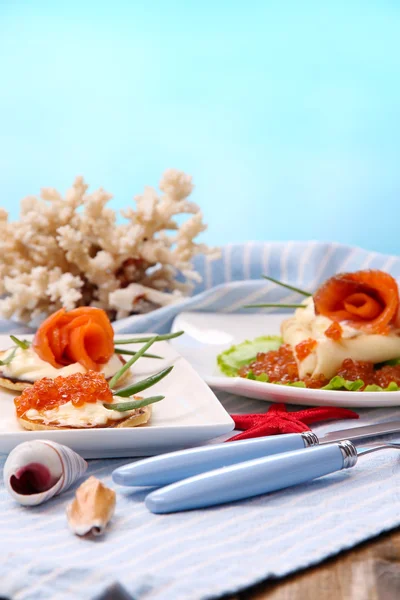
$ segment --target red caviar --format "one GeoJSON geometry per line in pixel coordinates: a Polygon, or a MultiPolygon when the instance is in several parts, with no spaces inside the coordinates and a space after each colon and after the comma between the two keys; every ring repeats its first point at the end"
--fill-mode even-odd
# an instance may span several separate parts
{"type": "Polygon", "coordinates": [[[326,337],[327,337],[335,341],[339,341],[342,337],[343,330],[342,329],[341,325],[337,322],[333,322],[327,329],[324,333],[326,337]]]}
{"type": "Polygon", "coordinates": [[[342,377],[346,380],[353,381],[360,379],[362,379],[366,385],[375,383],[375,375],[374,366],[372,362],[362,361],[357,361],[349,358],[344,360],[337,374],[337,375],[342,377]]]}
{"type": "Polygon", "coordinates": [[[375,383],[383,388],[387,388],[390,383],[395,382],[400,388],[400,365],[393,366],[387,365],[380,369],[375,372],[375,383]]]}
{"type": "MultiPolygon", "coordinates": [[[[283,344],[278,350],[258,354],[256,360],[249,365],[242,367],[239,371],[240,377],[246,377],[250,372],[256,375],[267,374],[270,383],[294,383],[300,381],[297,365],[291,346],[283,344]]],[[[356,361],[349,358],[344,360],[336,375],[338,375],[349,381],[363,380],[365,385],[375,384],[385,388],[392,382],[396,383],[400,388],[400,365],[391,366],[389,365],[376,369],[372,362],[362,361],[356,361]]],[[[307,375],[301,379],[307,388],[319,389],[325,386],[329,381],[322,375],[315,375],[312,377],[307,375]]]]}
{"type": "Polygon", "coordinates": [[[248,366],[242,367],[239,372],[239,376],[246,377],[251,370],[256,376],[263,373],[267,374],[271,382],[289,382],[298,381],[298,368],[291,347],[284,343],[278,350],[270,351],[266,353],[258,353],[256,360],[248,366]]]}
{"type": "Polygon", "coordinates": [[[98,373],[94,371],[89,371],[83,374],[79,373],[73,374],[66,377],[59,376],[54,379],[47,378],[43,378],[35,382],[32,387],[25,389],[20,396],[14,399],[15,404],[18,417],[22,417],[29,409],[34,409],[39,411],[50,410],[71,401],[74,406],[79,407],[86,403],[94,403],[98,401],[105,402],[112,402],[113,396],[109,386],[103,374],[98,373]]]}
{"type": "Polygon", "coordinates": [[[365,361],[355,361],[351,359],[345,359],[342,364],[338,372],[338,375],[349,381],[354,381],[358,379],[362,379],[366,385],[375,384],[385,388],[391,383],[393,382],[400,386],[400,365],[391,366],[387,365],[379,369],[375,369],[373,363],[365,361]]]}
{"type": "Polygon", "coordinates": [[[303,341],[299,343],[295,346],[295,349],[298,360],[302,361],[310,355],[316,346],[317,345],[317,341],[313,339],[309,338],[309,339],[303,341]]]}

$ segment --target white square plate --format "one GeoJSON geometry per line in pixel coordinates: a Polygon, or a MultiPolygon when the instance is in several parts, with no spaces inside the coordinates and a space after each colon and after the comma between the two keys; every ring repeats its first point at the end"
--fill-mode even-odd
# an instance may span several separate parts
{"type": "Polygon", "coordinates": [[[263,335],[280,335],[280,323],[288,316],[283,314],[237,314],[186,312],[177,316],[172,327],[172,331],[184,330],[185,334],[170,341],[178,352],[189,361],[199,374],[213,389],[222,390],[255,399],[314,406],[371,407],[400,406],[400,391],[388,392],[355,392],[298,388],[260,382],[239,377],[227,377],[220,372],[217,363],[217,355],[233,345],[263,335]]]}
{"type": "MultiPolygon", "coordinates": [[[[151,348],[151,352],[162,356],[163,360],[140,358],[132,368],[134,379],[142,379],[173,364],[174,368],[168,376],[145,392],[142,395],[164,395],[165,399],[153,405],[153,412],[149,424],[134,428],[111,428],[84,430],[27,431],[22,429],[16,420],[13,400],[15,394],[0,387],[0,453],[7,453],[19,443],[34,439],[50,439],[70,447],[86,458],[131,457],[157,454],[195,445],[233,430],[234,423],[211,390],[186,360],[167,342],[157,342],[151,348]]],[[[0,335],[0,349],[5,349],[10,346],[9,336],[0,335]]],[[[118,334],[119,339],[132,337],[133,334],[118,334]]],[[[126,345],[127,349],[138,349],[140,345],[126,345]]],[[[146,337],[150,334],[133,335],[146,337]]]]}

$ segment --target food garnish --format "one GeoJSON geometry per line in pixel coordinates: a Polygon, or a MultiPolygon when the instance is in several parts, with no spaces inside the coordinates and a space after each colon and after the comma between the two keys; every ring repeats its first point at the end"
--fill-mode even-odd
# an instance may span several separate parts
{"type": "MultiPolygon", "coordinates": [[[[396,391],[400,389],[400,302],[398,285],[392,275],[376,270],[366,270],[335,275],[322,284],[313,295],[298,288],[269,277],[265,278],[307,297],[297,307],[293,316],[282,322],[280,343],[274,348],[252,348],[252,342],[244,342],[220,354],[217,359],[221,370],[228,376],[241,376],[257,381],[329,390],[366,391],[396,391]],[[240,361],[242,351],[246,353],[247,361],[240,361]]],[[[289,304],[259,304],[253,306],[288,308],[289,304]]]]}
{"type": "Polygon", "coordinates": [[[10,336],[11,340],[19,347],[24,350],[28,349],[31,343],[26,340],[21,340],[16,337],[17,336],[11,335],[10,336]]]}
{"type": "Polygon", "coordinates": [[[15,356],[18,346],[16,345],[12,350],[10,354],[3,360],[0,360],[0,366],[4,366],[10,364],[13,359],[15,356]]]}
{"type": "Polygon", "coordinates": [[[1,385],[24,392],[14,400],[18,420],[25,429],[33,429],[111,427],[131,427],[147,423],[151,414],[151,405],[165,398],[161,395],[144,398],[135,395],[155,385],[172,371],[172,365],[140,381],[136,381],[121,389],[117,387],[132,366],[142,357],[162,358],[146,351],[157,341],[179,337],[183,332],[130,339],[128,343],[142,343],[141,347],[135,351],[120,349],[116,353],[114,346],[114,333],[107,314],[103,310],[93,307],[82,307],[68,311],[61,309],[44,321],[34,337],[32,344],[10,335],[15,347],[2,353],[5,357],[1,364],[4,368],[0,372],[1,385]],[[28,372],[32,380],[13,378],[20,372],[22,376],[28,372]],[[18,353],[18,363],[10,371],[8,366],[18,353]],[[131,356],[128,362],[120,358],[119,353],[131,356]],[[113,398],[120,398],[122,402],[116,402],[113,398]],[[120,367],[115,369],[115,360],[120,367]],[[35,373],[42,374],[35,378],[35,373]]]}
{"type": "Polygon", "coordinates": [[[164,399],[165,397],[161,395],[156,396],[145,398],[145,399],[128,402],[122,403],[106,404],[102,405],[106,408],[111,410],[115,410],[120,412],[124,412],[138,409],[160,401],[164,399]]]}
{"type": "MultiPolygon", "coordinates": [[[[115,347],[114,350],[115,354],[126,355],[128,355],[133,356],[137,354],[137,351],[133,351],[121,348],[119,348],[115,347]]],[[[163,357],[154,354],[148,353],[146,353],[142,355],[144,357],[158,359],[162,359],[163,357]]]]}
{"type": "Polygon", "coordinates": [[[31,343],[26,340],[19,340],[16,336],[12,335],[10,335],[10,339],[15,343],[15,347],[13,348],[11,352],[4,360],[0,360],[0,366],[2,366],[10,364],[14,357],[18,348],[25,350],[29,348],[31,343]]]}
{"type": "Polygon", "coordinates": [[[270,303],[261,303],[259,304],[255,304],[243,305],[243,308],[304,308],[304,305],[300,304],[296,304],[270,303]]]}
{"type": "Polygon", "coordinates": [[[154,336],[127,362],[123,366],[112,378],[109,383],[111,389],[113,388],[117,382],[124,374],[150,347],[156,340],[158,336],[154,336]]]}
{"type": "Polygon", "coordinates": [[[118,403],[114,401],[114,397],[124,398],[132,396],[135,389],[143,390],[149,388],[170,373],[173,367],[171,366],[152,377],[136,383],[118,392],[112,392],[103,374],[93,371],[89,371],[84,374],[78,373],[65,377],[60,376],[54,379],[44,378],[36,382],[30,388],[26,388],[19,397],[14,399],[17,416],[22,426],[26,428],[34,428],[38,421],[50,429],[52,424],[56,427],[68,427],[88,428],[98,426],[133,426],[146,422],[150,417],[149,411],[142,416],[138,413],[141,422],[135,423],[135,412],[164,399],[162,395],[145,398],[135,397],[131,400],[118,403]],[[95,407],[95,412],[90,411],[85,418],[85,413],[74,416],[74,409],[80,410],[86,405],[91,405],[95,407]],[[115,417],[115,413],[129,413],[128,416],[115,417]],[[131,417],[131,424],[124,425],[122,420],[128,421],[131,417]],[[67,411],[63,410],[64,405],[69,407],[67,411]],[[112,415],[106,411],[113,411],[112,415]]]}
{"type": "Polygon", "coordinates": [[[158,373],[154,374],[143,380],[134,383],[127,387],[113,392],[113,396],[124,397],[128,397],[145,390],[158,382],[166,376],[173,370],[173,366],[169,366],[158,373]]]}
{"type": "Polygon", "coordinates": [[[112,402],[113,398],[112,391],[103,375],[94,371],[89,371],[83,374],[81,373],[72,374],[67,377],[60,376],[54,379],[44,378],[35,382],[33,386],[24,390],[21,395],[14,399],[14,403],[16,407],[17,417],[23,417],[29,409],[34,409],[40,412],[58,407],[69,402],[75,407],[80,407],[87,403],[108,402],[112,402]]]}
{"type": "Polygon", "coordinates": [[[273,283],[277,284],[290,290],[298,293],[304,296],[308,297],[312,296],[312,293],[286,283],[284,283],[270,276],[264,275],[262,277],[267,280],[273,283]]]}
{"type": "Polygon", "coordinates": [[[360,416],[353,411],[347,409],[334,407],[318,407],[292,412],[288,412],[285,404],[281,403],[277,403],[271,405],[265,414],[260,414],[230,415],[235,423],[235,429],[242,430],[242,433],[236,435],[226,441],[232,441],[278,434],[299,433],[310,430],[308,424],[314,423],[327,420],[340,419],[356,419],[360,416]]]}
{"type": "Polygon", "coordinates": [[[308,357],[310,355],[317,345],[317,341],[311,338],[309,338],[298,343],[295,347],[295,351],[297,358],[301,361],[308,357]]]}
{"type": "Polygon", "coordinates": [[[106,364],[114,354],[114,333],[107,314],[103,310],[93,307],[81,307],[68,312],[63,308],[46,319],[36,332],[32,345],[33,349],[41,359],[49,363],[56,368],[75,363],[80,363],[88,370],[100,371],[102,365],[106,364]]]}
{"type": "Polygon", "coordinates": [[[334,322],[325,330],[324,335],[327,337],[332,339],[336,341],[339,341],[342,337],[343,330],[339,322],[334,322]]]}
{"type": "Polygon", "coordinates": [[[146,355],[146,350],[155,342],[158,336],[156,335],[150,338],[113,377],[108,384],[104,374],[91,370],[81,373],[74,373],[68,376],[60,376],[53,378],[42,378],[38,380],[31,386],[25,389],[21,395],[14,400],[18,419],[23,427],[29,429],[60,427],[73,427],[88,428],[98,426],[115,426],[120,427],[133,426],[147,422],[151,413],[150,405],[163,400],[165,396],[159,395],[146,398],[135,397],[134,395],[149,388],[159,382],[173,370],[172,365],[155,374],[121,389],[112,389],[129,368],[142,356],[146,355]],[[74,410],[86,405],[94,405],[95,409],[74,415],[74,410]],[[115,402],[114,398],[128,398],[123,402],[115,402]],[[115,416],[121,412],[121,416],[115,416]]]}
{"type": "Polygon", "coordinates": [[[144,337],[140,337],[125,339],[114,340],[115,345],[120,345],[138,343],[144,343],[149,341],[155,339],[156,342],[169,340],[180,336],[185,332],[181,331],[172,333],[159,335],[142,338],[144,337]]]}
{"type": "Polygon", "coordinates": [[[265,353],[271,350],[277,350],[282,344],[282,338],[279,336],[261,336],[251,341],[248,340],[231,347],[227,350],[218,355],[217,360],[220,369],[225,375],[234,377],[238,375],[239,369],[253,362],[256,358],[258,353],[262,352],[265,353]]]}
{"type": "Polygon", "coordinates": [[[114,347],[114,333],[107,314],[101,309],[93,307],[82,307],[69,311],[61,309],[44,321],[35,335],[32,343],[14,336],[10,336],[16,346],[0,353],[0,368],[0,386],[21,391],[43,377],[52,378],[90,370],[101,371],[111,382],[111,388],[123,377],[128,374],[128,370],[141,356],[154,359],[161,359],[159,355],[145,352],[156,341],[167,340],[182,335],[182,331],[142,338],[138,337],[127,340],[116,340],[122,347],[114,347]],[[125,343],[147,343],[140,350],[125,349],[125,343]],[[123,356],[132,357],[126,362],[123,356]]]}
{"type": "Polygon", "coordinates": [[[345,359],[339,371],[340,375],[333,376],[330,380],[322,376],[318,377],[304,377],[301,381],[294,355],[289,345],[282,343],[282,339],[275,335],[276,343],[280,346],[275,350],[268,350],[257,352],[257,345],[252,346],[252,342],[246,341],[229,349],[218,356],[218,363],[222,372],[226,375],[232,377],[238,376],[257,381],[300,387],[318,388],[326,390],[369,391],[400,391],[400,360],[398,359],[374,365],[370,362],[352,361],[345,359]],[[248,357],[245,362],[241,359],[243,349],[243,355],[248,357]],[[361,378],[367,374],[365,381],[361,378]]]}
{"type": "Polygon", "coordinates": [[[349,326],[361,329],[370,333],[376,333],[384,335],[388,335],[390,324],[400,328],[399,307],[399,292],[396,280],[390,274],[376,270],[368,270],[336,275],[325,282],[313,295],[316,315],[320,314],[328,317],[334,321],[346,321],[349,326]]]}
{"type": "MultiPolygon", "coordinates": [[[[338,322],[346,321],[349,326],[362,329],[372,333],[377,333],[385,335],[389,332],[389,324],[400,328],[399,293],[397,282],[390,274],[377,270],[366,270],[352,273],[346,273],[335,275],[322,284],[314,294],[309,293],[267,276],[262,276],[267,280],[306,296],[312,296],[314,302],[315,314],[320,314],[338,322]]],[[[281,308],[305,308],[307,304],[287,304],[275,303],[265,304],[245,304],[244,308],[276,307],[281,308]]]]}

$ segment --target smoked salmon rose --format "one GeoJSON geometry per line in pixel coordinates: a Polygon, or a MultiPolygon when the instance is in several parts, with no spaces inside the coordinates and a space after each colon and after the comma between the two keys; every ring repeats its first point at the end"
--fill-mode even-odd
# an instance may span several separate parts
{"type": "Polygon", "coordinates": [[[79,363],[88,370],[98,371],[110,360],[114,353],[114,333],[108,317],[103,310],[92,307],[81,307],[68,312],[64,309],[61,309],[46,319],[37,331],[33,341],[33,349],[40,358],[57,368],[74,363],[79,363]]]}
{"type": "Polygon", "coordinates": [[[387,335],[390,331],[390,326],[400,327],[399,310],[399,292],[396,280],[390,274],[377,270],[365,270],[352,273],[346,273],[335,275],[322,284],[313,296],[315,310],[315,314],[325,316],[334,321],[347,321],[348,325],[369,333],[387,335]]]}

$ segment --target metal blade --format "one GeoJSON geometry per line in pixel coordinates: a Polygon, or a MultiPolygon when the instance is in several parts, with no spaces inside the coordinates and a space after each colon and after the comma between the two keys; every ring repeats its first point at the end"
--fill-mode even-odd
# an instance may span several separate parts
{"type": "Polygon", "coordinates": [[[319,439],[320,444],[323,444],[347,440],[353,441],[358,439],[362,439],[379,435],[395,433],[400,433],[400,421],[393,421],[391,422],[387,422],[371,425],[358,427],[335,431],[328,434],[319,439]]]}

